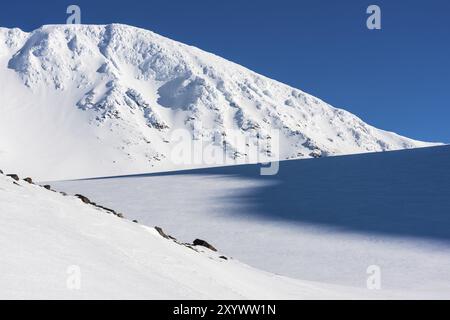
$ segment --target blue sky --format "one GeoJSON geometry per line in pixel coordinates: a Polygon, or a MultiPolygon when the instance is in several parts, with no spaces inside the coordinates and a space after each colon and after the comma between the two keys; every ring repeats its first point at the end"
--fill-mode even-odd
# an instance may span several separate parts
{"type": "Polygon", "coordinates": [[[0,27],[20,27],[28,32],[44,24],[65,23],[68,4],[78,4],[82,10],[82,23],[91,24],[124,23],[152,30],[160,34],[214,53],[245,66],[255,71],[313,94],[335,106],[349,110],[375,126],[421,140],[450,142],[450,0],[407,1],[393,0],[384,1],[347,0],[343,1],[323,0],[300,0],[254,1],[232,0],[223,1],[203,0],[179,0],[155,1],[151,0],[103,1],[22,1],[2,2],[0,12],[0,27]],[[382,12],[382,30],[368,30],[366,26],[366,8],[371,4],[380,5],[382,12]]]}

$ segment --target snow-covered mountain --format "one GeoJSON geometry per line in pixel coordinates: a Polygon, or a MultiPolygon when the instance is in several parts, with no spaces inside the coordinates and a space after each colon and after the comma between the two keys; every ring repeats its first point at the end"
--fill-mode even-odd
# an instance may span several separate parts
{"type": "Polygon", "coordinates": [[[374,298],[380,296],[366,290],[295,280],[254,269],[233,259],[223,260],[217,253],[202,247],[189,248],[162,237],[155,230],[112,215],[100,208],[84,203],[74,196],[67,196],[21,180],[16,181],[0,173],[0,265],[0,299],[7,299],[295,299],[313,298],[317,299],[374,298]]]}
{"type": "Polygon", "coordinates": [[[188,145],[193,141],[201,141],[215,151],[224,152],[228,160],[244,163],[267,159],[288,159],[380,151],[420,147],[431,145],[374,128],[348,112],[334,108],[321,100],[301,91],[265,77],[217,56],[163,37],[149,31],[123,25],[56,25],[43,27],[28,34],[18,29],[0,28],[0,164],[8,169],[49,180],[145,172],[204,166],[205,160],[194,161],[190,158],[182,163],[174,157],[174,149],[180,146],[179,136],[174,136],[178,129],[186,129],[191,136],[181,144],[188,145]],[[279,129],[279,138],[275,139],[273,131],[279,129]]]}

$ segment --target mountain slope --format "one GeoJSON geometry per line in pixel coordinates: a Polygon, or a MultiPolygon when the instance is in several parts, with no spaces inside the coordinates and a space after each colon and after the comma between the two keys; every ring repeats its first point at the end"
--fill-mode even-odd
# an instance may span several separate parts
{"type": "Polygon", "coordinates": [[[17,29],[0,29],[0,163],[11,170],[21,170],[40,179],[61,179],[156,171],[225,163],[216,159],[193,159],[199,152],[181,156],[177,152],[180,146],[186,148],[194,141],[210,148],[205,153],[223,153],[227,164],[256,162],[268,159],[285,159],[392,150],[432,145],[416,141],[374,128],[348,112],[334,108],[322,101],[301,91],[265,77],[214,55],[160,36],[149,31],[122,25],[90,26],[55,25],[43,27],[28,34],[17,29]],[[187,132],[189,136],[180,142],[187,132]],[[187,130],[181,133],[177,129],[187,130]]]}
{"type": "Polygon", "coordinates": [[[198,247],[200,253],[161,237],[155,230],[108,214],[103,210],[85,204],[77,198],[63,195],[23,181],[16,181],[0,173],[0,266],[0,299],[234,299],[259,299],[346,298],[377,297],[368,291],[290,279],[254,269],[233,259],[224,260],[212,251],[198,247]]]}

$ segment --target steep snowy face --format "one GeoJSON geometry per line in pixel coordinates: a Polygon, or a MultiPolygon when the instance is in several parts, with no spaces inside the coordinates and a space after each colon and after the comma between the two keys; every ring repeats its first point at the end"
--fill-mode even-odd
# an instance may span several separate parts
{"type": "Polygon", "coordinates": [[[223,153],[226,159],[239,163],[268,159],[286,159],[411,148],[429,145],[374,128],[348,112],[334,108],[322,101],[299,90],[267,78],[217,56],[157,35],[152,32],[124,25],[86,26],[43,26],[30,34],[16,29],[0,29],[0,163],[16,171],[20,168],[43,179],[59,179],[155,171],[191,167],[206,166],[205,161],[176,160],[174,149],[191,146],[195,140],[217,152],[223,153]],[[188,133],[188,139],[180,139],[180,128],[188,133]]]}

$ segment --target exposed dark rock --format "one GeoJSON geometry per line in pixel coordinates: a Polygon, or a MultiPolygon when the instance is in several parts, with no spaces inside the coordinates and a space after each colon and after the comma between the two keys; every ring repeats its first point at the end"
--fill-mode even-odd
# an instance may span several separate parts
{"type": "Polygon", "coordinates": [[[51,186],[49,185],[45,185],[42,187],[48,190],[51,190],[51,186]]]}
{"type": "Polygon", "coordinates": [[[207,242],[203,240],[199,239],[195,239],[197,240],[194,240],[193,244],[195,245],[193,246],[202,246],[207,248],[213,251],[217,251],[217,249],[215,248],[207,242]]]}
{"type": "Polygon", "coordinates": [[[86,197],[82,195],[78,194],[76,194],[75,197],[79,198],[83,203],[87,204],[91,204],[91,201],[86,197]]]}
{"type": "Polygon", "coordinates": [[[93,202],[88,198],[87,197],[80,194],[76,194],[75,197],[79,198],[83,203],[91,205],[95,207],[103,210],[110,214],[112,214],[120,218],[124,218],[124,215],[120,213],[118,213],[114,210],[97,204],[94,202],[93,202]]]}
{"type": "MultiPolygon", "coordinates": [[[[162,228],[156,226],[155,228],[159,234],[163,237],[167,239],[172,240],[179,244],[181,244],[181,243],[178,242],[176,238],[172,237],[172,236],[165,233],[162,228]]],[[[184,245],[188,246],[187,245],[187,244],[183,244],[184,245]]]]}
{"type": "Polygon", "coordinates": [[[184,246],[196,252],[199,252],[197,249],[193,247],[189,244],[181,244],[184,246]]]}
{"type": "Polygon", "coordinates": [[[63,192],[60,192],[61,195],[66,196],[67,196],[67,193],[63,192]]]}
{"type": "Polygon", "coordinates": [[[117,215],[117,212],[115,210],[99,205],[98,205],[94,203],[90,203],[96,207],[104,210],[111,214],[116,215],[117,215]]]}
{"type": "Polygon", "coordinates": [[[15,180],[18,181],[20,180],[19,176],[16,174],[9,174],[6,176],[10,177],[15,180]]]}
{"type": "Polygon", "coordinates": [[[163,230],[161,227],[155,226],[155,230],[163,237],[167,239],[171,239],[163,230]]]}
{"type": "Polygon", "coordinates": [[[219,258],[224,260],[228,260],[228,258],[224,256],[220,256],[219,258]]]}
{"type": "Polygon", "coordinates": [[[102,209],[106,211],[111,214],[115,215],[119,215],[118,214],[115,210],[107,208],[103,206],[97,206],[97,207],[102,209]]]}
{"type": "Polygon", "coordinates": [[[28,177],[23,180],[29,183],[32,184],[33,184],[33,182],[32,178],[28,177]]]}
{"type": "Polygon", "coordinates": [[[314,151],[309,154],[309,156],[313,157],[314,158],[321,158],[322,156],[322,151],[318,149],[315,149],[314,151]]]}
{"type": "Polygon", "coordinates": [[[134,220],[131,222],[135,223],[139,223],[138,220],[134,220]]]}
{"type": "Polygon", "coordinates": [[[0,170],[0,174],[4,174],[2,170],[0,170]]]}

